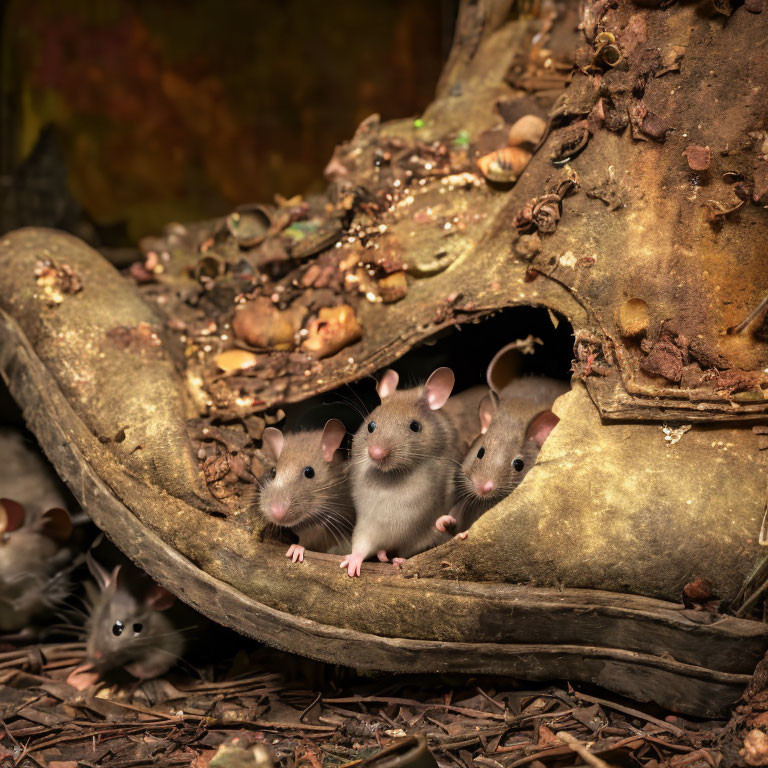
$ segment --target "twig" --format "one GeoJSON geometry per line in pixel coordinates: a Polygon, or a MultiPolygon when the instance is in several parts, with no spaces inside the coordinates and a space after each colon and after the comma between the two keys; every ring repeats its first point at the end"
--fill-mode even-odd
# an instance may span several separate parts
{"type": "Polygon", "coordinates": [[[567,745],[587,763],[595,768],[612,768],[609,764],[589,751],[584,744],[583,744],[571,734],[564,731],[556,733],[557,737],[567,745]]]}
{"type": "Polygon", "coordinates": [[[637,710],[610,701],[574,691],[573,695],[578,699],[601,705],[634,717],[650,722],[667,731],[679,737],[683,737],[686,735],[684,730],[678,727],[637,710]]]}
{"type": "Polygon", "coordinates": [[[478,686],[477,685],[476,691],[486,700],[492,705],[496,707],[500,710],[502,714],[506,711],[506,707],[497,701],[478,686]]]}

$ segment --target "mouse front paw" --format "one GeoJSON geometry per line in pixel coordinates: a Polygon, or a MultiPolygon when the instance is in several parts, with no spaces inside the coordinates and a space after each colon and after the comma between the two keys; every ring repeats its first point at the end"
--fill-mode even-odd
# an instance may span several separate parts
{"type": "Polygon", "coordinates": [[[406,562],[406,558],[399,557],[395,557],[393,558],[392,559],[392,564],[394,567],[398,567],[405,563],[406,562]]]}
{"type": "Polygon", "coordinates": [[[345,558],[340,565],[341,568],[347,568],[348,577],[360,576],[361,570],[361,565],[364,559],[364,555],[352,553],[345,558]]]}
{"type": "Polygon", "coordinates": [[[438,518],[435,524],[436,529],[440,532],[446,532],[448,529],[453,528],[457,525],[457,521],[455,517],[449,514],[445,514],[438,518]]]}
{"type": "Polygon", "coordinates": [[[303,562],[304,560],[305,547],[297,544],[292,544],[289,548],[286,553],[286,557],[291,559],[293,563],[299,562],[303,562]]]}

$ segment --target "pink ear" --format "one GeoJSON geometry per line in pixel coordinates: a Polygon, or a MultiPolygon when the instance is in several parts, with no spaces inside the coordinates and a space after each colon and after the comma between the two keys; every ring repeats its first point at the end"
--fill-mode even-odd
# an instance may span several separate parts
{"type": "Polygon", "coordinates": [[[19,528],[24,524],[25,516],[25,511],[22,505],[10,499],[2,498],[0,501],[0,534],[13,531],[19,528]]]}
{"type": "Polygon", "coordinates": [[[346,429],[343,423],[337,419],[330,419],[325,424],[321,438],[321,445],[324,458],[327,463],[333,460],[335,452],[339,449],[346,433],[346,429]]]}
{"type": "Polygon", "coordinates": [[[445,367],[441,367],[434,371],[428,379],[425,386],[424,395],[431,410],[436,410],[442,407],[449,398],[454,385],[455,379],[454,375],[451,369],[445,367]]]}
{"type": "Polygon", "coordinates": [[[274,462],[278,461],[284,445],[284,436],[280,430],[272,427],[267,427],[262,434],[262,445],[265,455],[274,462]]]}
{"type": "Polygon", "coordinates": [[[395,370],[387,369],[382,376],[382,377],[378,384],[377,389],[380,399],[384,399],[392,394],[396,390],[399,380],[399,376],[395,370]]]}
{"type": "Polygon", "coordinates": [[[533,439],[540,448],[559,421],[559,418],[551,411],[545,411],[534,418],[530,424],[527,431],[527,437],[533,439]]]}
{"type": "Polygon", "coordinates": [[[478,413],[481,425],[481,434],[485,434],[488,430],[496,411],[498,407],[498,397],[492,392],[487,393],[480,402],[478,409],[478,413]]]}
{"type": "Polygon", "coordinates": [[[148,606],[157,611],[164,611],[170,608],[175,602],[175,596],[157,584],[153,584],[147,593],[145,600],[148,606]]]}

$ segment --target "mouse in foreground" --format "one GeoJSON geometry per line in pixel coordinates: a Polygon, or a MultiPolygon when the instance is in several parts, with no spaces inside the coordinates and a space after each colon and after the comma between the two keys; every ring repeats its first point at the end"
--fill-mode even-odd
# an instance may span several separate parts
{"type": "Polygon", "coordinates": [[[86,659],[93,673],[88,682],[93,682],[106,672],[121,668],[137,679],[144,680],[164,675],[181,658],[186,646],[184,632],[191,627],[182,627],[186,612],[182,606],[175,610],[176,598],[137,569],[118,565],[110,572],[103,568],[89,552],[85,559],[98,587],[88,581],[86,589],[91,606],[87,624],[86,659]]]}
{"type": "Polygon", "coordinates": [[[345,425],[339,419],[329,419],[323,429],[282,434],[280,430],[272,427],[265,429],[262,437],[264,453],[274,465],[267,475],[260,492],[259,504],[264,517],[272,523],[292,530],[299,538],[298,543],[290,546],[286,554],[294,562],[303,562],[305,550],[339,553],[346,551],[354,523],[354,510],[351,499],[347,463],[339,450],[346,433],[345,425]]]}
{"type": "Polygon", "coordinates": [[[436,520],[453,508],[456,476],[461,458],[457,429],[449,417],[441,410],[448,401],[454,384],[454,374],[449,368],[439,368],[431,374],[423,386],[397,391],[399,376],[394,370],[386,370],[377,387],[381,403],[361,426],[353,438],[350,473],[357,518],[352,537],[351,552],[341,564],[350,576],[359,576],[362,561],[375,554],[383,563],[396,554],[395,563],[448,539],[450,534],[435,529],[436,520]]]}

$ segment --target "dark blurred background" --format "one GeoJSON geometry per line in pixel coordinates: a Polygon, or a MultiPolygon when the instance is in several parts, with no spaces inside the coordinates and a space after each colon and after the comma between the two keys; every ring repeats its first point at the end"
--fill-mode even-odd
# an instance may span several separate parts
{"type": "Polygon", "coordinates": [[[141,236],[159,231],[164,223],[220,216],[241,203],[322,190],[322,170],[336,144],[350,137],[359,122],[374,111],[386,119],[418,115],[429,102],[451,41],[458,0],[131,0],[0,0],[0,232],[28,224],[56,226],[72,231],[96,245],[119,247],[135,244],[141,236]]]}

